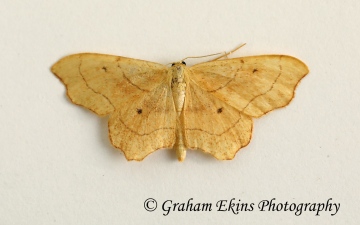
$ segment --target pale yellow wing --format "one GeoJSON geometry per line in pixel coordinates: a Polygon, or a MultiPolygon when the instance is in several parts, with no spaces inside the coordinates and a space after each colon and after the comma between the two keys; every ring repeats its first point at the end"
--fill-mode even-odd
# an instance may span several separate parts
{"type": "Polygon", "coordinates": [[[282,55],[264,55],[260,56],[255,56],[222,60],[198,64],[190,68],[191,74],[189,78],[205,91],[238,110],[252,117],[259,117],[274,109],[286,106],[290,102],[294,95],[294,90],[301,79],[309,72],[307,66],[302,62],[294,57],[282,55]]]}
{"type": "Polygon", "coordinates": [[[189,81],[187,86],[184,110],[184,122],[185,144],[187,148],[196,149],[200,149],[208,153],[221,160],[232,159],[240,148],[244,147],[250,142],[252,130],[252,119],[247,115],[238,110],[210,94],[205,90],[196,85],[193,81],[189,81]]]}
{"type": "Polygon", "coordinates": [[[232,159],[237,151],[248,144],[251,138],[252,128],[252,121],[251,117],[259,117],[272,110],[287,105],[293,97],[295,88],[298,83],[308,72],[306,65],[299,60],[290,56],[272,55],[266,55],[215,61],[199,64],[189,68],[189,78],[184,109],[184,121],[185,143],[188,148],[202,149],[204,151],[211,154],[218,159],[232,159]]]}
{"type": "Polygon", "coordinates": [[[170,87],[170,79],[167,67],[160,64],[139,60],[115,56],[87,53],[68,56],[62,59],[53,66],[52,70],[61,80],[66,85],[69,98],[75,103],[91,110],[100,115],[110,114],[109,125],[109,134],[112,144],[123,151],[128,160],[141,160],[147,155],[160,148],[173,147],[175,140],[176,115],[173,103],[170,87]]]}

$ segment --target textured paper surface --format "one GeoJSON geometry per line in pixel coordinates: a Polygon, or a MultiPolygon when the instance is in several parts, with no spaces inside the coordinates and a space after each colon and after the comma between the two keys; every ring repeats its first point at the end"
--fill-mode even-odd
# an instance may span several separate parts
{"type": "Polygon", "coordinates": [[[68,1],[56,2],[42,1],[22,2],[4,0],[0,11],[1,40],[0,125],[0,224],[183,224],[238,224],[356,224],[360,219],[358,212],[358,192],[360,185],[358,134],[360,130],[359,51],[360,4],[356,1],[316,1],[195,1],[87,1],[68,1]],[[126,161],[123,155],[112,147],[108,139],[106,118],[99,119],[96,115],[72,104],[67,99],[64,86],[51,74],[50,67],[55,61],[64,56],[80,52],[96,52],[138,58],[164,64],[180,60],[186,56],[203,55],[230,50],[244,42],[248,43],[231,57],[265,54],[284,54],[296,56],[308,65],[311,73],[302,80],[290,105],[254,121],[253,140],[233,160],[223,162],[196,151],[188,151],[187,160],[180,165],[170,150],[158,150],[140,163],[126,161]],[[276,198],[276,202],[321,203],[331,198],[342,206],[336,215],[324,212],[317,216],[312,212],[305,212],[298,217],[292,212],[261,212],[255,207],[253,211],[236,214],[229,212],[172,212],[164,217],[161,204],[167,200],[186,203],[191,197],[195,202],[216,202],[223,199],[258,203],[262,200],[276,198]],[[152,198],[158,201],[158,207],[153,213],[144,210],[144,200],[152,198]]]}

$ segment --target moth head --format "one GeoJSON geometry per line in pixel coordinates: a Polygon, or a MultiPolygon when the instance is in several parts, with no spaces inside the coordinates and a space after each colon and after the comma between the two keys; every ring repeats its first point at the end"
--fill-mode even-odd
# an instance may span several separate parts
{"type": "Polygon", "coordinates": [[[186,66],[186,65],[185,61],[178,61],[180,62],[175,62],[171,64],[171,67],[178,66],[176,67],[182,66],[186,66]]]}

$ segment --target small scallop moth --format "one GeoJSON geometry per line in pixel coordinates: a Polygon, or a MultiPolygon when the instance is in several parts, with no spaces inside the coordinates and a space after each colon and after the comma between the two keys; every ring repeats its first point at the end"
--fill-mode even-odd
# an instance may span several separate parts
{"type": "Polygon", "coordinates": [[[176,152],[179,161],[184,161],[186,154],[186,149],[199,149],[221,160],[233,159],[237,151],[249,144],[252,134],[252,118],[258,118],[275,109],[288,105],[293,98],[295,89],[299,82],[309,71],[306,65],[298,59],[285,55],[264,55],[225,59],[219,59],[194,65],[188,68],[184,61],[176,62],[169,66],[152,62],[118,56],[90,53],[81,53],[64,57],[52,66],[51,70],[66,86],[68,96],[73,103],[83,106],[100,116],[109,115],[108,127],[109,131],[109,137],[113,146],[123,151],[127,160],[142,160],[148,155],[156,150],[163,148],[173,148],[176,152]]]}

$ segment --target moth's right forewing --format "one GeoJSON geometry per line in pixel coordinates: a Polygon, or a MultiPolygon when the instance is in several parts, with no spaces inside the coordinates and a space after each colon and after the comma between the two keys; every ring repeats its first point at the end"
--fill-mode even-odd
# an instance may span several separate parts
{"type": "Polygon", "coordinates": [[[295,89],[300,80],[308,73],[308,68],[304,63],[294,57],[281,55],[263,55],[261,56],[254,56],[209,62],[196,65],[191,68],[193,75],[191,78],[199,86],[221,100],[234,107],[240,111],[252,117],[259,117],[274,109],[286,106],[293,98],[295,89]]]}

